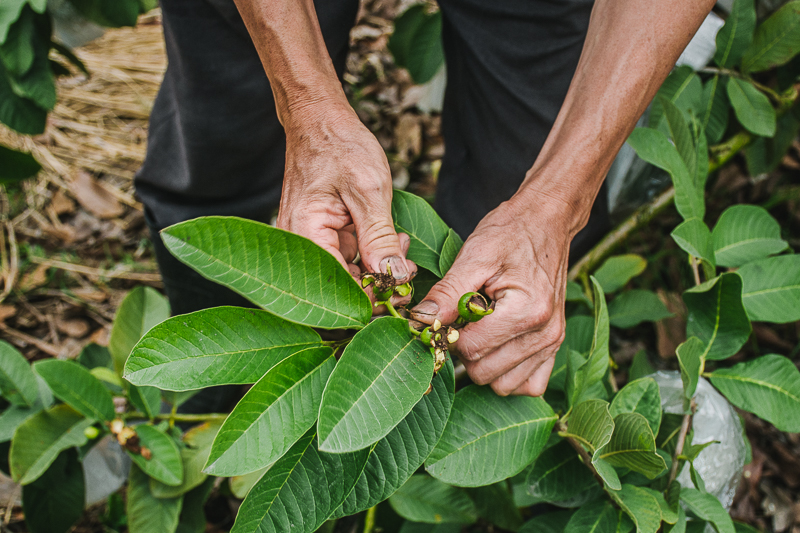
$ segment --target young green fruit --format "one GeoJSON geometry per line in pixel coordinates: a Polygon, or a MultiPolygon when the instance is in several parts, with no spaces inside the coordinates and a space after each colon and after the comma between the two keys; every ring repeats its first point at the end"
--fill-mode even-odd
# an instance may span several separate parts
{"type": "Polygon", "coordinates": [[[100,433],[99,429],[93,426],[89,426],[84,429],[84,434],[86,438],[92,440],[98,437],[100,433]]]}
{"type": "Polygon", "coordinates": [[[458,305],[458,312],[460,317],[467,322],[476,322],[493,312],[485,298],[480,294],[476,292],[465,293],[459,300],[458,305]]]}

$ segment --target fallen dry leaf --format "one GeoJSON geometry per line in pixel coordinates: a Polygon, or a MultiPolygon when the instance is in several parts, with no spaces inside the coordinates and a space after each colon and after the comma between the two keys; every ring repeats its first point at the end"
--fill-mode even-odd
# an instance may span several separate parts
{"type": "Polygon", "coordinates": [[[3,323],[6,319],[11,317],[16,314],[16,307],[9,305],[0,305],[0,323],[3,323]]]}
{"type": "Polygon", "coordinates": [[[69,182],[71,192],[85,209],[99,218],[110,219],[121,216],[124,212],[124,206],[110,193],[98,183],[96,179],[87,172],[83,171],[77,171],[69,182]]]}
{"type": "Polygon", "coordinates": [[[60,319],[56,320],[55,324],[58,331],[73,338],[83,338],[89,331],[89,325],[86,320],[79,318],[75,318],[73,319],[60,319]]]}
{"type": "Polygon", "coordinates": [[[97,303],[102,303],[108,299],[108,294],[104,291],[98,288],[90,287],[80,287],[71,291],[73,295],[82,300],[97,303]]]}
{"type": "Polygon", "coordinates": [[[73,200],[68,197],[62,189],[57,189],[50,202],[53,210],[56,215],[70,214],[74,212],[75,208],[75,204],[73,200]]]}
{"type": "Polygon", "coordinates": [[[48,263],[44,263],[39,265],[32,271],[26,273],[21,280],[18,286],[20,291],[25,292],[35,289],[44,285],[47,283],[47,271],[50,267],[48,263]]]}
{"type": "Polygon", "coordinates": [[[110,330],[107,326],[96,330],[95,330],[89,338],[89,341],[102,346],[108,346],[110,330]]]}

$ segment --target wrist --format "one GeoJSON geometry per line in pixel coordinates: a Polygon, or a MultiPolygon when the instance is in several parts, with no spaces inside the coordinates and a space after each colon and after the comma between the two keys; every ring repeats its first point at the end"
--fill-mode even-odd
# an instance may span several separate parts
{"type": "Polygon", "coordinates": [[[301,138],[308,135],[315,135],[321,132],[328,137],[325,133],[338,131],[354,120],[362,124],[342,92],[341,98],[337,95],[324,94],[312,95],[291,102],[279,113],[286,132],[287,138],[301,138]]]}

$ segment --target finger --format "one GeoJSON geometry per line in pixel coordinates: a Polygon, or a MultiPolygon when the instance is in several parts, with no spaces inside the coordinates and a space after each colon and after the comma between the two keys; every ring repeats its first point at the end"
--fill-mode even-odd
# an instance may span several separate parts
{"type": "Polygon", "coordinates": [[[352,277],[358,281],[361,277],[361,270],[359,266],[355,264],[351,263],[347,263],[347,268],[350,273],[352,277]]]}
{"type": "Polygon", "coordinates": [[[355,236],[352,231],[340,230],[338,231],[339,247],[339,251],[347,263],[354,263],[354,260],[358,252],[358,244],[355,236]]]}
{"type": "Polygon", "coordinates": [[[555,356],[546,361],[528,378],[516,389],[511,393],[512,395],[541,396],[545,393],[550,376],[554,366],[555,356]]]}
{"type": "Polygon", "coordinates": [[[351,209],[350,213],[356,229],[359,250],[362,262],[366,267],[368,271],[386,273],[390,268],[393,275],[398,282],[402,283],[408,280],[410,275],[410,270],[405,260],[399,238],[395,231],[391,215],[391,195],[387,201],[360,202],[361,209],[351,209]]]}
{"type": "MultiPolygon", "coordinates": [[[[410,238],[407,234],[403,233],[398,233],[398,238],[400,242],[403,258],[407,256],[410,244],[410,238]]],[[[407,261],[408,263],[408,258],[407,261]]]]}

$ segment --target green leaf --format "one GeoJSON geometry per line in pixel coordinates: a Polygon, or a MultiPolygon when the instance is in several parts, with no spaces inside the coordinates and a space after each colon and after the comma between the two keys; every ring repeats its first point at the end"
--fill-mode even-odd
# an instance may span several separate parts
{"type": "Polygon", "coordinates": [[[706,346],[701,340],[696,337],[691,337],[679,346],[676,351],[679,363],[684,393],[684,410],[688,409],[689,402],[693,398],[696,391],[700,375],[703,369],[705,361],[704,354],[706,351],[706,346]]]}
{"type": "Polygon", "coordinates": [[[750,81],[729,77],[727,83],[727,93],[736,115],[741,124],[749,131],[759,136],[770,137],[774,136],[776,131],[776,113],[767,96],[762,93],[750,81]]]}
{"type": "Polygon", "coordinates": [[[689,464],[690,470],[690,477],[695,487],[701,492],[706,492],[705,484],[702,478],[691,460],[689,464]]]}
{"type": "Polygon", "coordinates": [[[583,463],[577,453],[567,441],[563,441],[547,449],[537,458],[527,478],[528,492],[535,498],[550,502],[560,502],[572,499],[584,491],[589,489],[598,484],[589,470],[583,463]]]}
{"type": "Polygon", "coordinates": [[[409,414],[385,437],[376,443],[371,449],[367,463],[354,488],[342,506],[330,519],[351,515],[370,508],[392,495],[423,463],[440,439],[452,408],[455,392],[454,368],[452,363],[449,359],[432,381],[432,390],[417,403],[409,414]]]}
{"type": "Polygon", "coordinates": [[[737,271],[743,281],[742,301],[750,319],[754,321],[763,321],[779,323],[786,323],[800,320],[800,255],[793,254],[769,258],[744,265],[737,271]]]}
{"type": "Polygon", "coordinates": [[[606,461],[602,459],[596,454],[592,461],[593,466],[604,482],[606,487],[612,490],[616,491],[621,489],[621,483],[618,474],[612,465],[606,461]]]}
{"type": "Polygon", "coordinates": [[[170,486],[177,486],[181,484],[184,478],[183,465],[178,447],[172,438],[153,426],[143,424],[135,427],[136,434],[139,438],[141,447],[149,449],[151,454],[150,459],[146,459],[143,455],[126,450],[133,461],[150,477],[170,486]]]}
{"type": "Polygon", "coordinates": [[[31,407],[12,405],[5,409],[0,416],[0,444],[11,440],[17,428],[27,420],[42,410],[42,406],[38,403],[31,407]]]}
{"type": "Polygon", "coordinates": [[[460,533],[462,528],[462,524],[452,523],[430,524],[408,521],[403,521],[398,533],[460,533]]]}
{"type": "Polygon", "coordinates": [[[669,173],[675,187],[675,204],[678,211],[684,219],[695,218],[702,219],[705,212],[705,205],[703,195],[698,191],[687,167],[675,146],[671,144],[664,134],[656,130],[645,128],[636,128],[631,134],[627,141],[634,149],[639,157],[651,164],[669,173]]]}
{"type": "Polygon", "coordinates": [[[254,383],[279,362],[294,354],[317,349],[321,342],[320,335],[308,327],[290,323],[265,311],[233,307],[218,307],[171,318],[153,328],[136,346],[125,367],[125,379],[137,385],[153,385],[162,389],[179,391],[197,389],[214,385],[254,383]]]}
{"type": "Polygon", "coordinates": [[[321,347],[291,356],[273,367],[246,393],[225,421],[215,440],[209,456],[206,471],[211,474],[226,477],[246,474],[263,468],[274,463],[316,422],[323,389],[336,363],[332,350],[328,347],[321,347]]]}
{"type": "Polygon", "coordinates": [[[749,361],[740,363],[728,369],[718,369],[710,373],[709,377],[713,385],[720,390],[730,402],[741,409],[751,412],[775,425],[781,431],[800,432],[800,372],[791,360],[783,356],[771,354],[749,361]]]}
{"type": "MultiPolygon", "coordinates": [[[[52,110],[55,105],[56,97],[55,79],[48,56],[49,52],[49,41],[36,35],[29,40],[34,54],[33,61],[24,73],[16,74],[9,70],[6,62],[6,70],[7,80],[13,92],[19,97],[28,99],[44,110],[52,110]]],[[[11,38],[11,31],[8,37],[11,38]]]]}
{"type": "Polygon", "coordinates": [[[578,315],[566,319],[565,338],[557,353],[553,370],[547,387],[562,391],[566,391],[567,359],[570,349],[580,354],[589,352],[591,348],[594,331],[594,321],[592,317],[582,315],[578,315]]]}
{"type": "Polygon", "coordinates": [[[652,364],[650,363],[649,358],[645,349],[643,349],[635,354],[629,370],[629,380],[637,380],[648,376],[656,371],[652,364]]]}
{"type": "Polygon", "coordinates": [[[714,58],[715,63],[722,68],[731,68],[737,66],[742,57],[752,42],[756,24],[756,12],[753,0],[734,0],[731,12],[724,25],[716,35],[716,52],[714,58]]]}
{"type": "Polygon", "coordinates": [[[98,367],[113,368],[113,364],[110,353],[107,347],[99,345],[95,343],[88,343],[83,349],[76,359],[80,364],[90,370],[98,367]]]}
{"type": "Polygon", "coordinates": [[[41,166],[31,154],[12,150],[0,145],[0,185],[5,185],[25,179],[34,176],[41,170],[41,166]]]}
{"type": "Polygon", "coordinates": [[[464,490],[451,486],[431,477],[423,475],[414,475],[393,495],[388,500],[396,513],[407,520],[426,523],[455,523],[470,524],[475,522],[477,518],[477,509],[464,490]]]}
{"type": "Polygon", "coordinates": [[[409,249],[407,257],[420,266],[429,270],[438,276],[443,277],[440,268],[440,253],[449,234],[450,229],[441,219],[431,206],[423,199],[410,193],[396,190],[393,192],[392,213],[396,231],[408,234],[410,239],[409,249]]]}
{"type": "Polygon", "coordinates": [[[672,237],[681,249],[693,256],[704,260],[713,266],[716,266],[716,260],[714,254],[714,248],[712,244],[712,234],[708,227],[701,219],[695,218],[691,218],[686,220],[676,227],[671,234],[672,237]]]}
{"type": "Polygon", "coordinates": [[[406,319],[383,317],[374,321],[356,335],[346,348],[327,383],[320,406],[318,427],[321,451],[340,453],[362,449],[376,442],[385,436],[406,416],[425,393],[433,376],[434,361],[429,349],[410,332],[406,319]]]}
{"type": "Polygon", "coordinates": [[[781,252],[788,247],[788,243],[781,238],[781,229],[778,221],[774,218],[762,207],[751,205],[734,205],[725,210],[713,230],[712,237],[717,265],[729,267],[738,267],[750,262],[781,252]]]}
{"type": "Polygon", "coordinates": [[[689,124],[683,113],[671,102],[663,99],[662,103],[668,131],[670,137],[678,151],[688,170],[692,174],[697,165],[697,155],[695,151],[693,139],[689,128],[689,124]]]}
{"type": "Polygon", "coordinates": [[[537,457],[544,447],[557,417],[549,406],[540,398],[517,396],[499,397],[488,387],[468,386],[457,393],[450,417],[440,440],[426,462],[426,469],[433,476],[447,483],[463,486],[477,486],[490,484],[510,477],[520,472],[537,457]]]}
{"type": "Polygon", "coordinates": [[[623,329],[633,327],[645,321],[655,322],[673,316],[655,293],[644,290],[630,290],[624,292],[614,299],[608,306],[610,324],[623,329]]]}
{"type": "Polygon", "coordinates": [[[61,451],[76,446],[82,446],[87,440],[83,430],[94,422],[86,418],[66,405],[57,406],[40,412],[30,418],[18,427],[11,445],[9,460],[12,477],[15,482],[25,485],[32,482],[41,476],[53,462],[61,451]]]}
{"type": "Polygon", "coordinates": [[[69,0],[84,17],[102,26],[111,27],[135,26],[138,18],[140,8],[137,0],[115,0],[111,1],[103,0],[69,0]]]}
{"type": "Polygon", "coordinates": [[[32,100],[20,96],[14,91],[10,79],[2,62],[0,62],[0,121],[20,133],[28,135],[36,135],[44,132],[46,123],[47,111],[39,106],[32,100]]]}
{"type": "Polygon", "coordinates": [[[67,533],[83,514],[85,499],[85,486],[84,473],[76,450],[66,450],[60,454],[44,473],[38,479],[22,488],[23,513],[30,533],[67,533]]]}
{"type": "Polygon", "coordinates": [[[395,19],[395,25],[394,32],[389,41],[388,46],[394,56],[396,64],[401,67],[406,68],[415,84],[423,84],[430,80],[444,63],[444,52],[441,38],[442,24],[442,16],[440,11],[428,14],[428,7],[422,3],[410,7],[395,19]]]}
{"type": "Polygon", "coordinates": [[[620,491],[608,493],[633,521],[636,527],[637,533],[656,533],[660,525],[661,519],[661,510],[658,501],[645,489],[624,483],[620,491]]]}
{"type": "Polygon", "coordinates": [[[687,336],[695,336],[705,344],[705,350],[702,356],[703,360],[720,360],[731,356],[738,352],[748,339],[752,330],[749,319],[742,303],[742,279],[737,272],[728,272],[688,290],[682,295],[688,309],[687,326],[687,336]]]}
{"type": "Polygon", "coordinates": [[[175,533],[205,533],[206,529],[207,523],[204,511],[204,505],[214,487],[215,481],[214,477],[208,477],[204,482],[185,494],[177,528],[175,533]]]}
{"type": "Polygon", "coordinates": [[[677,506],[673,509],[666,500],[663,493],[647,487],[641,487],[651,495],[659,504],[663,521],[669,524],[674,524],[678,521],[677,506]]]}
{"type": "Polygon", "coordinates": [[[231,533],[274,533],[292,530],[301,533],[315,532],[342,504],[353,489],[367,462],[368,450],[342,454],[330,454],[318,451],[314,430],[308,432],[280,459],[266,472],[250,491],[241,506],[231,533]]]}
{"type": "Polygon", "coordinates": [[[114,320],[110,334],[108,347],[112,357],[115,371],[121,375],[126,361],[139,339],[154,326],[169,318],[169,305],[167,299],[150,287],[135,287],[125,298],[120,305],[114,320]]]}
{"type": "Polygon", "coordinates": [[[170,533],[176,531],[183,502],[183,497],[163,499],[155,497],[150,490],[149,477],[135,463],[131,468],[129,476],[127,494],[127,517],[129,533],[152,533],[157,532],[170,533]]]}
{"type": "Polygon", "coordinates": [[[52,359],[35,362],[34,369],[47,383],[54,395],[88,418],[93,420],[110,421],[115,418],[113,398],[104,385],[86,369],[76,362],[52,359]]]}
{"type": "Polygon", "coordinates": [[[26,0],[5,0],[0,6],[0,43],[4,43],[7,37],[8,32],[13,23],[18,20],[23,9],[26,4],[26,0]]]}
{"type": "Polygon", "coordinates": [[[129,399],[133,405],[143,413],[150,419],[152,419],[159,414],[161,405],[161,392],[158,388],[146,386],[138,387],[131,384],[128,388],[129,399]]]}
{"type": "Polygon", "coordinates": [[[631,381],[622,388],[613,399],[610,408],[610,416],[614,417],[623,413],[638,413],[645,417],[654,435],[658,434],[661,422],[661,397],[659,387],[653,378],[644,378],[631,381]]]}
{"type": "Polygon", "coordinates": [[[725,88],[721,85],[721,80],[719,75],[714,75],[704,84],[701,103],[701,111],[699,117],[701,130],[705,131],[708,142],[712,144],[716,144],[722,139],[728,124],[730,106],[725,88]]]}
{"type": "Polygon", "coordinates": [[[652,104],[648,124],[650,128],[657,128],[661,125],[664,114],[662,103],[662,98],[674,103],[685,114],[690,109],[694,111],[697,116],[702,96],[702,83],[699,77],[691,67],[684,65],[673,70],[661,86],[652,104]]]}
{"type": "Polygon", "coordinates": [[[191,429],[185,433],[182,439],[184,444],[180,449],[180,454],[184,473],[182,482],[176,486],[166,485],[153,478],[150,479],[150,488],[153,495],[158,498],[171,498],[183,495],[203,484],[208,477],[202,470],[208,459],[212,444],[220,429],[221,423],[217,422],[206,422],[191,429]]]}
{"type": "MultiPolygon", "coordinates": [[[[747,169],[751,176],[760,176],[776,170],[782,162],[785,155],[790,149],[792,143],[797,137],[800,130],[800,121],[791,113],[785,113],[777,119],[775,136],[771,138],[757,137],[745,148],[744,153],[747,164],[747,169]]],[[[798,60],[800,64],[800,55],[798,60]]]]}
{"type": "Polygon", "coordinates": [[[560,510],[536,516],[527,522],[520,528],[519,533],[563,533],[566,526],[573,513],[568,510],[560,510]]]}
{"type": "Polygon", "coordinates": [[[747,49],[742,60],[742,69],[746,72],[757,72],[770,69],[785,64],[800,52],[800,1],[794,1],[786,4],[779,9],[757,28],[751,47],[747,49]]]}
{"type": "Polygon", "coordinates": [[[35,375],[31,369],[30,364],[22,354],[7,342],[0,340],[0,392],[12,405],[27,406],[32,406],[38,397],[38,388],[35,375]]]}
{"type": "Polygon", "coordinates": [[[614,432],[610,440],[597,454],[597,458],[601,459],[614,466],[630,469],[643,474],[650,479],[657,477],[666,467],[663,458],[656,453],[655,438],[646,418],[638,413],[621,413],[614,418],[614,432]]]}
{"type": "Polygon", "coordinates": [[[502,529],[509,531],[517,531],[523,523],[521,513],[515,504],[511,493],[504,482],[500,482],[488,486],[465,489],[469,497],[475,504],[479,516],[502,529]]]}
{"type": "Polygon", "coordinates": [[[597,270],[594,275],[605,293],[612,293],[622,288],[633,278],[641,274],[645,269],[647,265],[646,259],[636,254],[627,254],[608,258],[597,270]]]}
{"type": "Polygon", "coordinates": [[[711,522],[718,533],[735,533],[734,525],[730,516],[726,510],[715,496],[707,493],[701,492],[695,489],[683,488],[680,494],[680,498],[686,505],[689,510],[701,519],[711,522]]]}
{"type": "Polygon", "coordinates": [[[241,476],[235,476],[230,479],[230,487],[231,491],[236,498],[244,499],[252,488],[261,478],[269,468],[268,467],[255,472],[241,476]]]}
{"type": "MultiPolygon", "coordinates": [[[[570,406],[589,398],[597,385],[601,385],[608,369],[610,356],[609,347],[610,324],[606,302],[602,287],[595,277],[590,276],[593,288],[594,312],[594,328],[591,348],[586,362],[576,369],[573,380],[568,378],[568,387],[570,406]]],[[[578,364],[578,359],[574,357],[573,362],[578,364]]]]}
{"type": "Polygon", "coordinates": [[[618,514],[616,509],[606,499],[599,499],[581,507],[573,514],[565,528],[564,533],[616,533],[618,525],[618,514]]]}
{"type": "Polygon", "coordinates": [[[614,428],[614,422],[609,410],[609,403],[603,400],[588,400],[575,406],[569,418],[569,424],[566,432],[558,432],[561,436],[574,438],[583,444],[592,453],[606,445],[611,438],[614,428]]]}
{"type": "Polygon", "coordinates": [[[368,297],[346,269],[330,254],[306,238],[262,223],[233,217],[204,217],[174,225],[160,232],[164,243],[171,253],[204,276],[233,290],[268,311],[292,322],[326,329],[339,328],[360,328],[369,323],[372,311],[368,297]]]}
{"type": "Polygon", "coordinates": [[[456,258],[457,255],[463,245],[463,241],[457,233],[452,229],[450,229],[441,251],[439,263],[439,270],[444,275],[451,267],[456,258]]]}
{"type": "Polygon", "coordinates": [[[591,300],[587,297],[583,291],[582,287],[577,282],[573,281],[567,281],[566,290],[565,300],[569,302],[580,302],[584,303],[591,308],[592,304],[591,300]]]}

